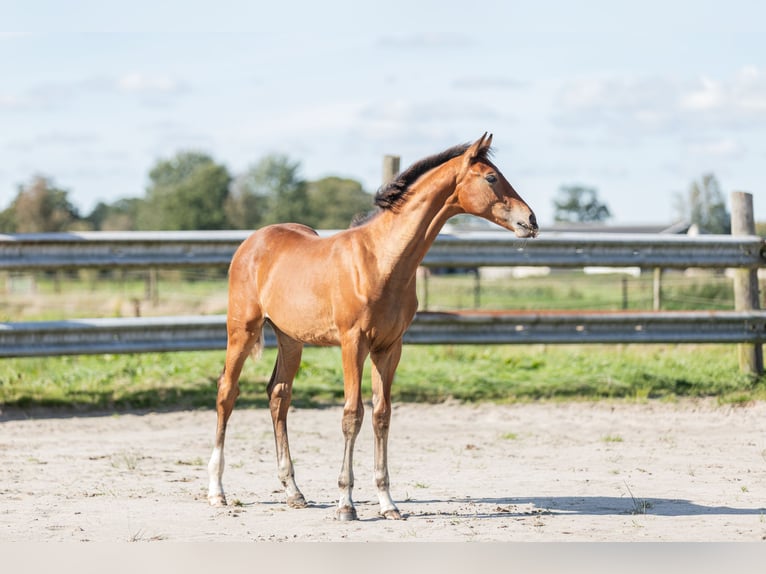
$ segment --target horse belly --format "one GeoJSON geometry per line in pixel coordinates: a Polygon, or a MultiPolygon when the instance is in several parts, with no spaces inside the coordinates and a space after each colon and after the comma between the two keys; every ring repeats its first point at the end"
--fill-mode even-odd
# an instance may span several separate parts
{"type": "Polygon", "coordinates": [[[272,320],[272,323],[281,331],[293,339],[300,341],[307,344],[321,346],[336,346],[340,344],[337,328],[332,327],[326,328],[317,328],[317,326],[312,327],[304,323],[293,325],[289,323],[280,323],[272,320]]]}
{"type": "Polygon", "coordinates": [[[286,335],[296,340],[313,345],[319,345],[326,346],[339,344],[338,329],[333,318],[332,309],[326,298],[314,294],[309,290],[292,289],[288,286],[276,296],[267,297],[263,301],[267,319],[278,329],[286,335]]]}

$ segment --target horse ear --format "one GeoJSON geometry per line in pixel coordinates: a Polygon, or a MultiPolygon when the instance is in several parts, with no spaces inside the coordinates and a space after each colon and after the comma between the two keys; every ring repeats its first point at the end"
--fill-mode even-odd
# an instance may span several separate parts
{"type": "Polygon", "coordinates": [[[492,143],[493,135],[485,132],[480,138],[469,147],[465,154],[465,158],[468,163],[471,163],[481,156],[485,156],[492,143]]]}

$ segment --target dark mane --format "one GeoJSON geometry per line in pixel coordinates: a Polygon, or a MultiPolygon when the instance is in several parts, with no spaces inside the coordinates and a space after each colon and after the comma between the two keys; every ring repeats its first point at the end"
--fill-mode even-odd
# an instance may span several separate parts
{"type": "Polygon", "coordinates": [[[384,210],[395,210],[403,203],[409,188],[417,179],[427,172],[458,156],[462,155],[471,144],[462,144],[450,148],[440,153],[430,156],[418,161],[402,172],[392,181],[379,189],[375,197],[375,205],[384,210]]]}
{"type": "MultiPolygon", "coordinates": [[[[351,224],[352,227],[361,225],[383,210],[390,210],[395,212],[405,201],[411,185],[425,173],[465,153],[471,144],[467,143],[454,146],[440,153],[425,158],[418,161],[399,174],[394,180],[383,186],[377,192],[374,199],[377,210],[366,214],[362,214],[355,217],[351,224]]],[[[484,150],[485,160],[489,150],[484,150]]]]}

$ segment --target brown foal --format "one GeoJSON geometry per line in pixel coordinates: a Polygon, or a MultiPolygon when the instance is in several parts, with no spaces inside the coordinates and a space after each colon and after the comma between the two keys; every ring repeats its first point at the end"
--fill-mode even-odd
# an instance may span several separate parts
{"type": "Polygon", "coordinates": [[[468,212],[511,230],[520,238],[536,237],[538,230],[535,215],[489,158],[492,136],[485,135],[473,143],[454,147],[414,164],[376,194],[377,213],[364,222],[326,238],[304,225],[287,223],[263,227],[243,242],[233,257],[229,271],[228,340],[224,369],[218,381],[216,437],[209,465],[209,500],[212,505],[226,505],[222,484],[226,425],[239,392],[238,381],[247,355],[261,351],[263,323],[269,322],[276,335],[279,354],[267,389],[275,437],[279,479],[284,485],[288,506],[305,507],[307,502],[296,484],[288,443],[287,418],[294,378],[299,367],[304,344],[341,347],[345,401],[342,420],[345,449],[338,483],[341,490],[336,514],[340,520],[355,520],[357,516],[352,498],[354,444],[361,427],[364,411],[360,385],[365,357],[371,356],[374,442],[374,472],[382,517],[398,520],[402,516],[390,496],[387,449],[391,410],[390,390],[402,351],[402,337],[417,311],[416,270],[445,222],[454,215],[468,212]]]}

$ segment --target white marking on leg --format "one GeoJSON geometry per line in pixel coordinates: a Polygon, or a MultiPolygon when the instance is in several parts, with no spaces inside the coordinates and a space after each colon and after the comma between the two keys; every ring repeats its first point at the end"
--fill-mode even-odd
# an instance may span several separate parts
{"type": "Polygon", "coordinates": [[[392,511],[398,511],[397,507],[393,501],[387,488],[378,490],[378,495],[380,507],[380,514],[385,516],[387,512],[392,511]]]}
{"type": "Polygon", "coordinates": [[[354,483],[353,462],[353,454],[355,439],[355,434],[347,433],[343,464],[338,482],[339,490],[339,498],[337,512],[337,518],[341,520],[354,520],[357,518],[352,495],[354,483]]]}
{"type": "Polygon", "coordinates": [[[388,440],[391,417],[391,405],[390,390],[395,370],[401,355],[401,340],[397,344],[393,345],[386,351],[373,353],[372,359],[373,373],[373,429],[375,437],[374,448],[374,458],[375,478],[380,508],[379,513],[387,519],[402,519],[401,514],[391,498],[389,486],[388,457],[388,440]]]}
{"type": "Polygon", "coordinates": [[[222,484],[222,477],[225,463],[224,458],[223,449],[219,447],[215,447],[213,451],[208,465],[209,479],[209,484],[208,499],[210,504],[214,506],[219,506],[226,505],[226,501],[222,484]]]}
{"type": "Polygon", "coordinates": [[[401,518],[400,512],[391,497],[389,486],[390,483],[389,478],[387,458],[387,442],[388,436],[387,427],[375,427],[375,478],[380,508],[379,512],[383,517],[396,519],[401,518]]]}
{"type": "Polygon", "coordinates": [[[354,506],[352,494],[353,490],[354,478],[352,466],[352,448],[347,448],[339,480],[339,497],[338,508],[341,509],[345,507],[353,507],[354,506]]]}

